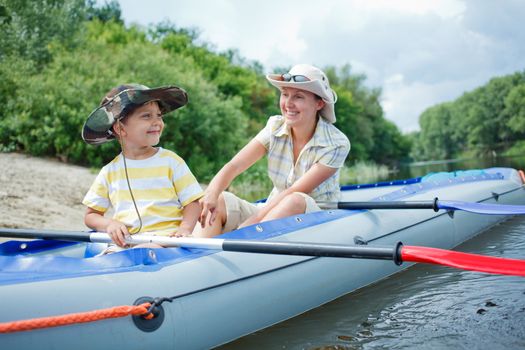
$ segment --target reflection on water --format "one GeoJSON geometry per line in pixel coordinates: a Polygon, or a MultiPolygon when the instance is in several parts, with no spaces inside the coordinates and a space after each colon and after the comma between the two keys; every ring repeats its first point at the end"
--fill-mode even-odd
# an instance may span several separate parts
{"type": "MultiPolygon", "coordinates": [[[[270,349],[525,349],[525,278],[468,272],[439,266],[420,264],[376,284],[362,289],[300,316],[227,345],[223,349],[249,349],[253,348],[270,349]]],[[[495,256],[525,259],[525,217],[515,217],[493,228],[457,248],[462,251],[495,256]]]]}

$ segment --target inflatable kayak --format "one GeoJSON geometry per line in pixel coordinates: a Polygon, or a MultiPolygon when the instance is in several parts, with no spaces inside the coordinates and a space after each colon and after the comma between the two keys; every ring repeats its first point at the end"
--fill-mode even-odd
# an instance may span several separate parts
{"type": "MultiPolygon", "coordinates": [[[[410,264],[399,265],[384,259],[357,259],[321,256],[285,255],[237,252],[197,245],[193,248],[131,249],[108,255],[96,256],[104,248],[102,243],[72,242],[66,236],[64,240],[13,240],[0,244],[0,323],[86,312],[122,305],[133,305],[155,301],[154,319],[148,320],[141,316],[107,318],[93,322],[80,321],[71,325],[0,334],[2,348],[31,349],[158,348],[199,349],[215,347],[290,318],[407,268],[410,264]]],[[[517,170],[506,168],[489,169],[431,174],[420,178],[365,185],[343,186],[343,200],[373,204],[432,201],[433,209],[395,209],[333,209],[266,222],[230,232],[207,241],[256,241],[370,247],[400,246],[398,242],[411,245],[450,249],[509,216],[503,215],[486,215],[452,207],[438,206],[436,198],[478,204],[525,205],[525,195],[522,179],[517,170]]]]}

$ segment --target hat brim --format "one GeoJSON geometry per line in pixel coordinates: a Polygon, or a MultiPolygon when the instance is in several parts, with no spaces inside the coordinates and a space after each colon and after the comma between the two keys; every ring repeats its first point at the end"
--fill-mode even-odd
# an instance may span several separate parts
{"type": "MultiPolygon", "coordinates": [[[[168,86],[159,88],[145,89],[127,89],[132,93],[135,91],[140,92],[139,97],[134,96],[133,101],[128,101],[127,105],[122,108],[121,112],[130,107],[139,106],[151,101],[158,101],[161,114],[165,114],[180,108],[188,103],[188,96],[185,90],[175,86],[168,86]]],[[[111,131],[112,126],[121,116],[119,112],[118,115],[108,114],[104,105],[95,109],[88,117],[82,128],[82,138],[86,143],[95,145],[107,142],[115,138],[111,131]]]]}
{"type": "Polygon", "coordinates": [[[287,87],[294,88],[311,92],[315,94],[321,98],[325,103],[325,105],[319,112],[321,116],[331,123],[335,123],[336,119],[334,107],[335,102],[334,93],[330,88],[328,92],[325,90],[320,82],[316,80],[303,82],[287,81],[283,81],[280,74],[269,74],[265,77],[271,84],[279,89],[287,87]]]}

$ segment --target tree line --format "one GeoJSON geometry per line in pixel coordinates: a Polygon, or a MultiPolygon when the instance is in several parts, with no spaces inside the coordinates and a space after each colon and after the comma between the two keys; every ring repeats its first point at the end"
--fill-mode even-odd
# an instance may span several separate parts
{"type": "Polygon", "coordinates": [[[422,113],[419,120],[420,132],[412,135],[414,143],[411,154],[414,159],[421,160],[464,158],[493,155],[523,155],[525,150],[525,70],[505,76],[493,78],[486,84],[462,95],[454,101],[438,104],[427,109],[422,113]]]}
{"type": "MultiPolygon", "coordinates": [[[[163,147],[175,150],[186,160],[199,178],[206,181],[252,137],[264,126],[268,117],[279,113],[277,90],[267,83],[261,63],[245,60],[236,49],[218,53],[211,44],[202,42],[196,29],[179,27],[169,22],[143,27],[124,24],[118,2],[113,1],[97,6],[93,0],[0,0],[0,94],[4,106],[0,111],[0,151],[18,151],[40,156],[53,156],[72,163],[99,167],[113,158],[120,151],[116,141],[96,147],[86,145],[81,139],[80,132],[87,115],[95,108],[103,95],[111,88],[122,83],[136,82],[150,86],[177,85],[188,91],[190,104],[166,118],[166,127],[161,142],[163,147]]],[[[336,105],[337,125],[351,140],[352,149],[347,163],[364,160],[386,163],[408,157],[410,142],[393,123],[385,119],[380,103],[381,90],[367,88],[364,84],[366,76],[353,74],[349,65],[324,67],[339,98],[336,105]]],[[[291,67],[280,67],[283,72],[291,67]]]]}

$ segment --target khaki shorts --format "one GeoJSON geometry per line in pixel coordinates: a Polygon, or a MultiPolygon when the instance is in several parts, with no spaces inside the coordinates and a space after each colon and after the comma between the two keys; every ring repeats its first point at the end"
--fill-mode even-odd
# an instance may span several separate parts
{"type": "MultiPolygon", "coordinates": [[[[238,197],[230,192],[224,191],[223,196],[225,201],[226,211],[226,222],[223,228],[223,233],[232,231],[236,229],[251,216],[256,214],[264,205],[264,203],[251,203],[238,197]]],[[[304,197],[305,198],[306,206],[305,213],[320,211],[321,209],[312,197],[304,193],[298,192],[293,192],[304,197]]]]}

